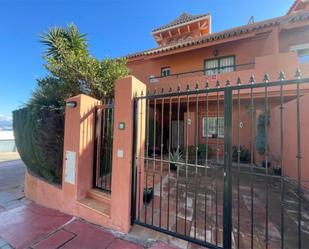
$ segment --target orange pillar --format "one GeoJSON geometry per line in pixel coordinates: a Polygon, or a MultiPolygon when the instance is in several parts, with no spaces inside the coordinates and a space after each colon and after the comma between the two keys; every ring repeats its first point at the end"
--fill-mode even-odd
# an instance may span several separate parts
{"type": "Polygon", "coordinates": [[[94,107],[100,103],[100,101],[88,96],[82,94],[65,100],[68,103],[75,104],[76,106],[66,107],[65,118],[64,152],[63,171],[62,187],[63,193],[62,204],[63,211],[72,214],[75,209],[75,202],[85,197],[87,190],[92,189],[93,159],[93,146],[94,138],[93,134],[94,130],[94,107]]]}
{"type": "MultiPolygon", "coordinates": [[[[132,76],[129,76],[125,78],[117,80],[115,84],[114,129],[113,151],[112,186],[111,213],[112,225],[119,230],[125,232],[129,232],[131,225],[131,198],[132,176],[132,166],[133,162],[132,159],[133,145],[134,136],[133,138],[134,112],[134,93],[146,92],[146,85],[132,76]]],[[[144,136],[145,128],[142,123],[137,124],[141,130],[136,137],[138,144],[138,150],[142,150],[144,141],[144,136]]],[[[139,107],[139,114],[145,110],[145,104],[139,107]]]]}

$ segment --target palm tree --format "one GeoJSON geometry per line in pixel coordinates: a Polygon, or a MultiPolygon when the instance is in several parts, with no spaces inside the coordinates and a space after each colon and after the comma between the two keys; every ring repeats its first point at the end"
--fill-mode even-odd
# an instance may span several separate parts
{"type": "Polygon", "coordinates": [[[88,49],[86,37],[86,34],[81,34],[74,24],[69,24],[67,28],[58,27],[54,27],[48,30],[49,31],[40,35],[41,39],[40,42],[45,45],[46,45],[46,49],[44,53],[45,57],[54,59],[59,60],[63,59],[64,53],[68,51],[74,52],[76,55],[80,53],[88,54],[88,49]]]}

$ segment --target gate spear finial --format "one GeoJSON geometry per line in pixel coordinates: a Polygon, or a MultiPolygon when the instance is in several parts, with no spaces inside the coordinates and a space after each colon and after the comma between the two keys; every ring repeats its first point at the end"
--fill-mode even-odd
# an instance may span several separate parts
{"type": "Polygon", "coordinates": [[[282,81],[286,80],[285,79],[285,74],[283,70],[280,70],[279,76],[279,80],[282,81]]]}
{"type": "Polygon", "coordinates": [[[297,68],[295,75],[295,78],[299,80],[302,78],[302,74],[300,68],[297,68]]]}
{"type": "Polygon", "coordinates": [[[220,83],[218,79],[216,82],[216,87],[219,88],[220,88],[220,83]]]}
{"type": "Polygon", "coordinates": [[[270,82],[269,81],[269,74],[266,72],[264,75],[263,81],[266,83],[270,82]]]}
{"type": "Polygon", "coordinates": [[[237,79],[237,85],[241,85],[241,80],[239,76],[237,79]]]}
{"type": "Polygon", "coordinates": [[[230,79],[231,78],[227,78],[226,83],[227,88],[228,87],[231,86],[230,79]]]}
{"type": "Polygon", "coordinates": [[[254,84],[255,82],[255,77],[253,73],[250,77],[249,83],[254,84]]]}

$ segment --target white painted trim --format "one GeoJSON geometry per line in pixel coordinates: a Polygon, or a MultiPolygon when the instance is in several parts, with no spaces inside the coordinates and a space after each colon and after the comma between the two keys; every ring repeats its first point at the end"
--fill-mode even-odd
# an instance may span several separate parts
{"type": "Polygon", "coordinates": [[[209,15],[209,19],[208,23],[209,27],[209,34],[213,33],[212,32],[212,22],[211,15],[209,15]]]}
{"type": "Polygon", "coordinates": [[[297,51],[305,49],[309,49],[309,43],[304,43],[306,44],[301,44],[290,46],[290,51],[297,51]]]}

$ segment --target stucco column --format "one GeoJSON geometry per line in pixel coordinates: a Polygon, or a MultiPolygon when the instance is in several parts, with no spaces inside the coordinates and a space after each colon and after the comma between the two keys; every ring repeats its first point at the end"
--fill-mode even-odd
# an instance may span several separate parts
{"type": "MultiPolygon", "coordinates": [[[[140,93],[141,91],[146,92],[146,85],[132,76],[129,76],[125,78],[117,80],[115,85],[114,128],[113,152],[112,183],[111,215],[113,226],[124,232],[129,232],[131,225],[131,197],[132,175],[132,159],[133,145],[134,107],[134,95],[136,92],[140,93]]],[[[144,131],[145,127],[142,127],[142,124],[137,124],[140,128],[141,131],[136,136],[138,144],[138,150],[142,150],[144,139],[144,131]]],[[[144,111],[145,105],[143,105],[139,110],[139,114],[144,111]]]]}
{"type": "Polygon", "coordinates": [[[94,121],[94,110],[96,105],[100,104],[100,101],[88,96],[81,94],[82,95],[75,96],[66,100],[67,103],[70,103],[74,106],[67,106],[65,114],[64,154],[62,187],[63,193],[63,207],[67,213],[71,213],[75,206],[75,201],[84,198],[88,189],[92,189],[93,165],[93,149],[94,137],[93,135],[95,122],[94,121]],[[68,170],[67,168],[69,164],[73,169],[68,170]]]}

